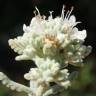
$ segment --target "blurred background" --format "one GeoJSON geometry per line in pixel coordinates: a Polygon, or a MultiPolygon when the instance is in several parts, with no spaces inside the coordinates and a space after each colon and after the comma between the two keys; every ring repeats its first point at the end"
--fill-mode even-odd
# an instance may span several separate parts
{"type": "MultiPolygon", "coordinates": [[[[37,6],[40,11],[40,13],[45,15],[47,16],[49,15],[49,11],[54,11],[53,16],[54,14],[54,17],[59,15],[60,16],[63,4],[66,5],[66,10],[70,10],[72,6],[74,6],[74,10],[72,14],[75,14],[77,21],[81,21],[82,23],[78,25],[78,26],[80,30],[85,29],[87,30],[87,33],[88,35],[86,39],[85,45],[91,45],[93,48],[92,52],[85,60],[85,64],[84,68],[80,69],[79,70],[79,74],[77,79],[72,83],[72,87],[64,92],[65,95],[63,96],[96,96],[96,45],[96,31],[96,0],[0,0],[0,71],[2,71],[6,74],[13,80],[17,82],[21,83],[25,85],[28,85],[28,82],[23,78],[23,74],[24,74],[29,71],[30,67],[33,67],[34,65],[35,64],[31,61],[20,61],[18,62],[14,59],[17,54],[13,52],[8,45],[8,39],[17,37],[18,35],[22,35],[23,33],[23,24],[29,25],[32,18],[34,16],[33,11],[35,10],[35,6],[37,6]]],[[[19,93],[10,90],[4,86],[0,84],[0,96],[25,96],[27,95],[23,93],[19,93]]]]}

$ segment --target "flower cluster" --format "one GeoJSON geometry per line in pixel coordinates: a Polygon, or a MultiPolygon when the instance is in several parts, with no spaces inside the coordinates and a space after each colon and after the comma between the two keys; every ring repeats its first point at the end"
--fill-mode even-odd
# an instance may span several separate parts
{"type": "MultiPolygon", "coordinates": [[[[29,72],[24,75],[24,78],[30,81],[30,88],[33,94],[35,94],[31,96],[46,96],[44,95],[49,88],[50,90],[50,83],[52,82],[56,83],[54,84],[62,87],[60,88],[68,88],[66,87],[70,86],[69,75],[70,75],[67,68],[66,67],[70,64],[76,66],[83,66],[83,59],[87,56],[88,56],[91,51],[91,46],[87,46],[83,45],[83,43],[86,37],[86,30],[79,31],[79,30],[76,26],[76,25],[81,22],[77,22],[75,16],[73,15],[71,15],[73,8],[65,14],[65,12],[64,7],[63,7],[61,16],[59,17],[53,18],[52,13],[53,12],[50,12],[50,16],[46,19],[46,17],[45,16],[41,16],[39,11],[36,7],[36,9],[38,13],[35,17],[33,17],[29,26],[24,25],[23,27],[24,33],[22,36],[18,36],[17,38],[9,40],[9,44],[13,50],[19,54],[20,55],[16,57],[16,60],[33,60],[35,63],[37,67],[35,68],[31,68],[29,72]]],[[[54,86],[53,89],[55,88],[54,86]]]]}

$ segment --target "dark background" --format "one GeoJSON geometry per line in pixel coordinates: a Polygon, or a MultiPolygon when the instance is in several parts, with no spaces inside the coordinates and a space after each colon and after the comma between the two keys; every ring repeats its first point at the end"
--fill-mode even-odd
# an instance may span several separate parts
{"type": "MultiPolygon", "coordinates": [[[[0,0],[0,71],[2,71],[7,74],[10,78],[16,81],[25,83],[26,85],[26,81],[23,78],[23,74],[27,72],[30,68],[30,67],[34,66],[33,62],[29,61],[22,61],[16,62],[14,59],[17,54],[13,52],[8,45],[8,39],[16,37],[23,34],[23,29],[22,31],[23,25],[24,23],[28,25],[29,25],[30,22],[33,16],[34,16],[33,11],[35,10],[35,6],[37,6],[40,11],[40,13],[48,16],[49,15],[49,11],[54,11],[53,15],[55,16],[53,17],[60,15],[63,4],[66,5],[66,10],[70,10],[72,6],[74,6],[74,10],[72,14],[76,15],[77,21],[81,21],[82,23],[78,25],[78,26],[80,30],[85,29],[87,30],[87,34],[88,34],[85,44],[87,45],[91,45],[93,48],[92,52],[86,59],[87,62],[92,61],[92,67],[91,71],[95,78],[96,70],[95,72],[96,66],[96,45],[96,31],[96,0],[0,0]]],[[[93,90],[92,87],[92,83],[90,88],[93,90]]],[[[88,96],[92,96],[94,95],[90,95],[88,96]]],[[[96,88],[95,85],[94,88],[96,88]]],[[[96,82],[94,82],[95,83],[96,85],[96,82]]]]}

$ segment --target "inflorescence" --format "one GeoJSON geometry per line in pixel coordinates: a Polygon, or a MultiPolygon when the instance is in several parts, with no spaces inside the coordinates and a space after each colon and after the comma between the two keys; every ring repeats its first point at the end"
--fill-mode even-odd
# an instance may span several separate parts
{"type": "Polygon", "coordinates": [[[77,22],[75,16],[73,15],[71,15],[73,8],[65,14],[64,6],[63,5],[61,16],[54,18],[53,19],[52,12],[50,12],[50,16],[46,19],[46,17],[45,16],[41,16],[39,11],[36,7],[36,11],[38,12],[37,16],[35,13],[35,17],[33,17],[29,26],[27,26],[24,24],[23,28],[24,34],[21,36],[16,37],[18,38],[12,39],[11,39],[8,41],[10,46],[13,50],[19,54],[15,59],[18,60],[30,60],[34,61],[37,67],[35,68],[30,68],[30,71],[24,75],[24,78],[30,82],[30,86],[28,87],[17,83],[10,80],[4,73],[0,72],[0,79],[4,85],[5,85],[13,90],[22,91],[27,93],[28,95],[33,96],[48,96],[51,94],[55,94],[60,91],[62,95],[62,91],[67,88],[71,85],[71,82],[69,78],[71,75],[68,70],[67,68],[69,64],[70,64],[77,67],[82,67],[83,65],[83,59],[87,56],[88,56],[91,51],[91,46],[87,46],[83,45],[84,42],[87,35],[86,34],[86,30],[79,31],[79,30],[76,26],[76,25],[81,22],[77,22]],[[54,83],[53,87],[52,85],[51,87],[50,83],[54,83]]]}

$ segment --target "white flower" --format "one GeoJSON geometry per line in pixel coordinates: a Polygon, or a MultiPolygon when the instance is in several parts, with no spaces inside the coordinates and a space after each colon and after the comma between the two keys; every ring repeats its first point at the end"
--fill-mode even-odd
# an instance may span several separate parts
{"type": "MultiPolygon", "coordinates": [[[[64,7],[63,6],[61,17],[59,17],[53,18],[52,13],[53,12],[50,12],[50,16],[46,19],[41,16],[39,11],[36,7],[36,9],[38,13],[39,14],[34,17],[33,17],[29,26],[27,26],[24,24],[23,28],[24,32],[23,36],[20,36],[14,39],[10,39],[9,41],[9,45],[10,45],[12,49],[20,55],[16,57],[16,60],[33,60],[37,57],[42,58],[49,58],[53,59],[57,62],[59,62],[62,66],[62,63],[64,67],[67,64],[65,64],[66,62],[73,65],[78,62],[78,63],[83,61],[82,59],[86,56],[84,52],[87,51],[87,46],[85,50],[84,48],[83,54],[80,50],[79,52],[79,46],[77,51],[77,45],[84,46],[79,42],[79,43],[75,40],[79,41],[83,42],[87,35],[86,32],[86,30],[79,31],[77,27],[75,26],[80,22],[76,22],[76,17],[73,15],[71,15],[73,8],[65,14],[64,9],[64,7]],[[74,47],[71,51],[69,45],[72,46],[74,47]],[[76,43],[74,46],[73,44],[73,42],[77,42],[76,43]],[[71,57],[68,53],[72,53],[71,57]],[[82,54],[80,55],[76,54],[78,53],[82,54]],[[74,54],[76,55],[73,56],[73,54],[74,54]]],[[[87,54],[89,52],[88,50],[87,54]]]]}
{"type": "Polygon", "coordinates": [[[79,31],[77,28],[74,28],[71,34],[70,38],[79,40],[83,40],[82,41],[87,37],[86,30],[79,31]]]}
{"type": "Polygon", "coordinates": [[[60,17],[53,18],[52,13],[53,12],[50,12],[50,16],[46,20],[45,16],[41,16],[39,10],[36,8],[38,15],[35,14],[35,17],[33,17],[29,26],[26,26],[24,23],[23,29],[24,33],[22,36],[18,36],[18,37],[14,39],[10,39],[8,42],[12,49],[20,55],[15,58],[17,60],[32,60],[35,62],[36,66],[36,68],[30,68],[30,71],[24,75],[24,78],[30,82],[30,87],[27,87],[23,85],[16,83],[12,81],[5,75],[1,72],[0,73],[0,79],[4,85],[5,84],[8,88],[9,87],[13,90],[21,91],[25,92],[30,96],[49,96],[45,94],[48,94],[53,93],[55,89],[57,92],[58,93],[60,91],[62,93],[61,87],[62,88],[68,88],[71,84],[69,76],[70,75],[67,68],[66,70],[66,68],[68,65],[69,64],[76,66],[82,66],[83,64],[83,60],[91,51],[92,49],[89,45],[88,47],[83,45],[83,43],[87,35],[86,30],[79,31],[77,27],[76,26],[79,22],[76,21],[76,17],[73,15],[71,15],[73,8],[65,14],[64,6],[63,5],[62,13],[60,17]],[[51,82],[55,83],[55,86],[50,86],[51,84],[50,85],[51,82]],[[59,85],[60,89],[61,90],[57,90],[56,89],[56,85],[58,87],[59,85]]]}
{"type": "MultiPolygon", "coordinates": [[[[29,26],[27,26],[24,24],[23,28],[24,32],[23,36],[20,36],[14,39],[10,39],[9,41],[9,45],[10,45],[12,49],[20,55],[16,57],[16,60],[32,60],[37,57],[42,58],[51,58],[58,62],[63,64],[63,63],[67,62],[70,63],[69,56],[66,59],[66,55],[63,55],[68,53],[72,50],[62,52],[62,55],[60,51],[61,50],[66,50],[64,49],[68,48],[69,44],[73,46],[72,43],[75,40],[80,41],[84,41],[87,35],[86,34],[86,30],[79,31],[77,27],[75,26],[80,22],[76,22],[76,18],[73,14],[71,17],[71,13],[73,9],[73,8],[65,14],[64,13],[64,9],[63,7],[61,17],[52,18],[52,12],[50,12],[50,16],[46,19],[41,16],[39,11],[37,8],[38,14],[38,15],[32,18],[31,22],[29,26]]],[[[71,63],[74,61],[74,62],[79,61],[76,59],[75,61],[73,59],[71,63]]],[[[74,57],[73,55],[71,59],[75,58],[74,57]]],[[[74,50],[76,50],[76,47],[74,47],[74,50]]],[[[80,60],[81,62],[82,60],[82,58],[79,56],[81,58],[80,60]]],[[[78,48],[78,51],[80,54],[79,50],[78,48]]],[[[76,56],[78,57],[77,54],[76,56]]],[[[72,51],[71,53],[73,53],[72,51]]]]}
{"type": "Polygon", "coordinates": [[[34,60],[39,69],[39,73],[43,74],[42,75],[43,80],[48,81],[46,82],[50,82],[54,81],[54,75],[55,77],[58,72],[59,72],[60,68],[60,64],[54,60],[51,60],[47,58],[47,59],[42,58],[38,58],[38,57],[34,60]]]}
{"type": "Polygon", "coordinates": [[[43,82],[43,79],[46,83],[53,82],[59,82],[63,80],[66,81],[68,78],[69,74],[67,69],[60,70],[60,64],[53,60],[51,60],[47,58],[48,59],[40,58],[36,58],[38,59],[34,60],[38,68],[30,68],[32,69],[28,72],[30,73],[25,74],[24,77],[28,80],[41,80],[41,78],[43,82]]]}

